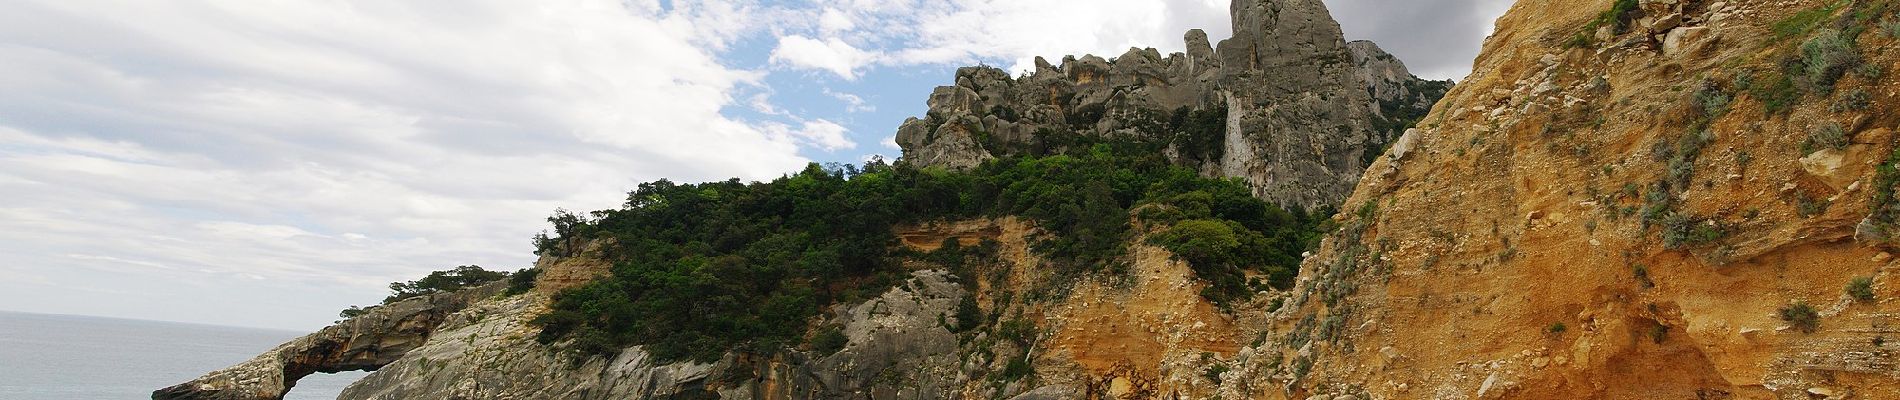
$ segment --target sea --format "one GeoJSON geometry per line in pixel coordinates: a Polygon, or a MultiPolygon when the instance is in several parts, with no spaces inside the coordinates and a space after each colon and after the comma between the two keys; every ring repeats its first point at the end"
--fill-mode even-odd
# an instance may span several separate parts
{"type": "MultiPolygon", "coordinates": [[[[36,314],[0,311],[0,400],[88,400],[149,399],[153,390],[189,381],[205,373],[239,363],[308,332],[301,332],[80,316],[36,314]]],[[[314,374],[300,380],[285,398],[301,400],[334,399],[349,384],[367,374],[359,372],[332,374],[314,374]]]]}

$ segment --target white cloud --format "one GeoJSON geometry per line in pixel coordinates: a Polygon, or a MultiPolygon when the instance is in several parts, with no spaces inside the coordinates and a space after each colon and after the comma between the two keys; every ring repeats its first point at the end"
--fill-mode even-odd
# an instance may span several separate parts
{"type": "Polygon", "coordinates": [[[726,117],[721,110],[740,104],[734,92],[759,85],[763,73],[724,67],[714,52],[761,28],[750,23],[777,18],[774,12],[746,2],[674,2],[669,10],[650,3],[607,0],[471,1],[444,8],[427,2],[356,1],[269,4],[247,1],[97,3],[44,0],[15,2],[0,19],[0,127],[0,234],[0,274],[21,277],[0,282],[0,304],[26,310],[288,327],[326,323],[342,305],[375,301],[388,281],[412,279],[429,270],[470,263],[499,268],[526,267],[532,258],[526,237],[543,228],[542,217],[557,207],[588,210],[614,207],[635,183],[663,177],[681,181],[774,177],[808,163],[800,151],[852,148],[842,126],[823,120],[804,122],[796,129],[726,117]],[[60,287],[119,291],[126,294],[103,299],[60,287]]]}
{"type": "Polygon", "coordinates": [[[770,129],[775,135],[828,151],[834,151],[855,148],[857,144],[847,138],[848,129],[841,125],[831,121],[822,119],[800,121],[800,125],[797,129],[784,125],[775,125],[770,129]]]}
{"type": "Polygon", "coordinates": [[[855,22],[845,13],[835,8],[825,8],[819,20],[819,27],[821,31],[827,33],[833,33],[850,30],[856,27],[855,22]]]}
{"type": "Polygon", "coordinates": [[[859,49],[835,37],[821,40],[798,35],[781,36],[778,45],[772,53],[770,58],[772,62],[799,68],[819,69],[831,72],[847,80],[857,79],[857,70],[873,62],[878,58],[876,54],[859,49]]]}
{"type": "Polygon", "coordinates": [[[782,37],[773,59],[794,67],[828,70],[851,80],[866,67],[879,66],[901,67],[913,65],[970,64],[984,60],[1001,60],[1013,63],[1013,69],[1025,69],[1036,56],[1045,56],[1053,62],[1068,54],[1118,55],[1131,47],[1153,47],[1167,51],[1184,50],[1183,35],[1190,28],[1205,29],[1214,40],[1230,36],[1227,15],[1228,0],[1096,0],[1083,5],[1067,0],[951,0],[831,0],[842,7],[816,11],[803,26],[788,20],[793,35],[782,37]],[[800,35],[805,33],[823,34],[824,41],[800,35]],[[872,50],[860,50],[851,43],[871,46],[872,50]]]}
{"type": "Polygon", "coordinates": [[[851,113],[872,112],[876,111],[876,106],[868,103],[861,97],[853,94],[833,91],[829,88],[824,88],[823,93],[840,101],[845,103],[847,112],[851,113]]]}

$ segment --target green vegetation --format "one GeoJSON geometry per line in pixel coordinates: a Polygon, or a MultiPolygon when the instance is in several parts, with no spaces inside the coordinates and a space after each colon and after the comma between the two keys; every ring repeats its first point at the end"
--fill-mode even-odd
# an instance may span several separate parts
{"type": "Polygon", "coordinates": [[[532,268],[515,271],[509,278],[509,286],[504,293],[509,296],[525,293],[533,288],[541,270],[532,268]]]}
{"type": "MultiPolygon", "coordinates": [[[[422,279],[404,282],[395,282],[388,285],[392,293],[384,299],[381,304],[385,305],[410,298],[434,294],[451,292],[509,278],[511,274],[504,271],[489,271],[474,265],[464,265],[447,270],[433,271],[422,279]]],[[[370,308],[353,305],[340,312],[339,316],[343,318],[352,318],[367,313],[370,308]]],[[[529,277],[530,285],[533,280],[529,277]]]]}
{"type": "Polygon", "coordinates": [[[1810,90],[1820,93],[1831,93],[1836,83],[1844,76],[1860,64],[1861,58],[1852,38],[1844,35],[1841,31],[1829,29],[1822,31],[1801,45],[1799,63],[1791,63],[1789,68],[1798,68],[1800,73],[1804,78],[1803,82],[1810,90]]]}
{"type": "Polygon", "coordinates": [[[1873,279],[1870,277],[1859,277],[1852,280],[1845,288],[1846,293],[1857,300],[1864,302],[1871,302],[1875,300],[1875,295],[1873,289],[1873,279]]]}
{"type": "Polygon", "coordinates": [[[1841,123],[1833,123],[1822,123],[1819,129],[1815,129],[1815,133],[1807,134],[1807,142],[1801,142],[1801,154],[1809,154],[1823,148],[1832,148],[1832,150],[1846,150],[1849,143],[1847,139],[1847,129],[1841,129],[1841,123]]]}
{"type": "Polygon", "coordinates": [[[1690,217],[1679,214],[1670,214],[1663,222],[1662,240],[1666,249],[1677,249],[1709,245],[1719,241],[1728,235],[1728,229],[1708,220],[1690,217]]]}
{"type": "Polygon", "coordinates": [[[1566,47],[1575,48],[1590,47],[1595,45],[1595,35],[1599,28],[1606,26],[1611,27],[1613,35],[1621,35],[1628,32],[1631,25],[1640,9],[1638,0],[1616,0],[1610,9],[1601,13],[1565,42],[1566,47]]]}
{"type": "Polygon", "coordinates": [[[1548,326],[1546,330],[1548,333],[1555,334],[1561,334],[1567,331],[1567,325],[1561,322],[1557,322],[1548,326]]]}
{"type": "Polygon", "coordinates": [[[1820,317],[1815,309],[1804,302],[1796,301],[1780,309],[1778,313],[1781,319],[1790,323],[1799,330],[1805,333],[1812,333],[1818,330],[1820,317]]]}
{"type": "Polygon", "coordinates": [[[1802,95],[1792,78],[1785,74],[1771,73],[1766,77],[1753,80],[1748,87],[1751,96],[1763,103],[1765,112],[1771,115],[1784,113],[1791,110],[1794,105],[1798,103],[1802,95]]]}
{"type": "Polygon", "coordinates": [[[1837,3],[1832,5],[1801,11],[1771,25],[1771,30],[1774,34],[1775,40],[1779,41],[1804,35],[1821,26],[1824,21],[1838,10],[1841,4],[1837,3]]]}
{"type": "Polygon", "coordinates": [[[811,349],[819,355],[831,355],[843,349],[848,343],[848,338],[842,331],[841,327],[835,326],[829,326],[820,330],[810,341],[811,349]]]}
{"type": "Polygon", "coordinates": [[[1176,149],[1186,158],[1201,162],[1219,161],[1224,155],[1226,134],[1227,109],[1223,105],[1204,110],[1191,110],[1186,107],[1178,108],[1171,116],[1168,123],[1168,130],[1174,133],[1171,139],[1176,149]]]}
{"type": "Polygon", "coordinates": [[[1876,237],[1887,239],[1891,238],[1896,223],[1900,221],[1900,202],[1895,201],[1895,187],[1900,184],[1900,149],[1896,149],[1882,164],[1877,167],[1870,213],[1868,220],[1870,221],[1876,237]]]}
{"type": "Polygon", "coordinates": [[[388,286],[393,293],[382,302],[386,304],[409,298],[432,294],[450,292],[508,278],[510,273],[502,271],[489,271],[474,265],[466,265],[443,271],[434,271],[420,280],[392,283],[388,286]]]}
{"type": "Polygon", "coordinates": [[[1836,113],[1851,111],[1860,111],[1871,107],[1872,103],[1871,94],[1864,89],[1856,88],[1845,93],[1830,106],[1830,111],[1836,113]]]}
{"type": "MultiPolygon", "coordinates": [[[[1139,233],[1132,230],[1130,210],[1139,209],[1152,226],[1188,225],[1196,235],[1210,223],[1225,228],[1241,245],[1211,244],[1185,233],[1171,237],[1194,248],[1189,262],[1216,288],[1209,300],[1225,301],[1245,294],[1230,291],[1234,277],[1253,270],[1290,279],[1300,254],[1318,240],[1314,226],[1325,217],[1285,211],[1252,197],[1250,188],[1241,181],[1202,178],[1194,170],[1173,165],[1161,155],[1172,142],[1165,132],[1143,131],[1149,137],[1102,142],[1073,133],[1049,132],[1051,155],[1004,157],[964,173],[890,165],[877,161],[863,165],[815,166],[770,182],[743,183],[738,180],[682,185],[663,180],[639,185],[621,209],[592,212],[584,217],[560,211],[551,219],[556,236],[535,239],[539,252],[571,252],[577,244],[608,238],[601,254],[614,263],[611,277],[557,294],[551,312],[536,319],[544,343],[571,339],[573,350],[604,355],[638,343],[660,360],[711,360],[732,349],[765,354],[797,343],[825,306],[869,298],[902,280],[901,258],[918,256],[899,249],[892,228],[904,223],[1019,215],[1046,231],[1031,243],[1058,279],[1126,270],[1126,244],[1139,233]]],[[[966,331],[981,325],[974,302],[959,307],[955,328],[966,331]]],[[[939,262],[963,259],[961,255],[945,255],[939,262]]]]}
{"type": "Polygon", "coordinates": [[[1231,370],[1230,367],[1225,364],[1214,364],[1203,370],[1203,377],[1216,384],[1220,384],[1222,382],[1221,375],[1231,370]]]}

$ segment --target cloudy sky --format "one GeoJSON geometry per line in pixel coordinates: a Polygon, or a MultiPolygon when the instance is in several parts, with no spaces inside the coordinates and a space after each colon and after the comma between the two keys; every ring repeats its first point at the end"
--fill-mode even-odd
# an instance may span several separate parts
{"type": "MultiPolygon", "coordinates": [[[[0,309],[308,330],[330,323],[340,307],[379,301],[387,283],[466,263],[511,270],[532,264],[529,238],[553,209],[588,210],[615,207],[638,182],[653,180],[770,179],[810,162],[858,162],[874,154],[895,155],[890,137],[903,118],[921,114],[928,90],[949,81],[953,67],[981,62],[1018,70],[1036,55],[1119,54],[1132,45],[1179,52],[1184,30],[1204,27],[1214,39],[1229,37],[1226,0],[471,0],[452,3],[378,0],[201,0],[197,1],[11,0],[0,15],[0,309]]],[[[1351,39],[1373,39],[1428,78],[1461,78],[1506,0],[1327,0],[1351,39]]]]}

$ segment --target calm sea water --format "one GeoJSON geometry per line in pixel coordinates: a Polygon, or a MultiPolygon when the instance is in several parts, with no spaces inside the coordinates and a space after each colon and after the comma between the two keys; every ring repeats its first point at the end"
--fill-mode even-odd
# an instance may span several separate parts
{"type": "MultiPolygon", "coordinates": [[[[0,311],[0,399],[14,400],[113,399],[148,399],[153,390],[193,379],[210,371],[238,363],[306,333],[203,325],[74,316],[15,313],[0,311]]],[[[337,374],[315,374],[299,381],[286,398],[302,400],[334,399],[343,388],[365,374],[360,372],[337,374]]]]}

